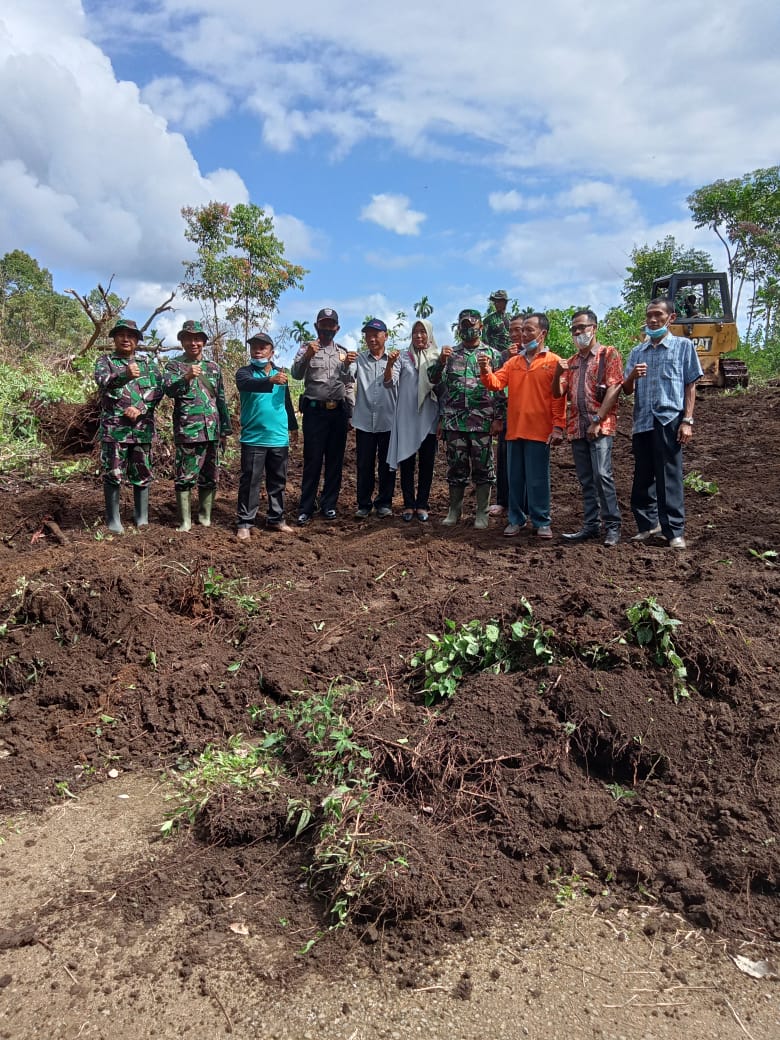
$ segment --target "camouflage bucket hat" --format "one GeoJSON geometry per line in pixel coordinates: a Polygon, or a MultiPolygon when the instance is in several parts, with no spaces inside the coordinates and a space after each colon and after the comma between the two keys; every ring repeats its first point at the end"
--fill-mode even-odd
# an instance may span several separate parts
{"type": "Polygon", "coordinates": [[[112,338],[120,331],[128,331],[135,335],[138,341],[143,340],[142,332],[138,328],[136,322],[130,319],[120,318],[116,322],[112,329],[107,334],[108,338],[112,338]]]}
{"type": "Polygon", "coordinates": [[[182,328],[177,334],[177,339],[181,341],[183,334],[187,333],[203,337],[204,341],[208,343],[209,339],[203,328],[202,323],[199,321],[189,320],[184,322],[182,328]]]}
{"type": "Polygon", "coordinates": [[[499,300],[503,300],[508,301],[508,295],[507,291],[503,289],[499,289],[491,293],[489,299],[492,301],[499,300]]]}

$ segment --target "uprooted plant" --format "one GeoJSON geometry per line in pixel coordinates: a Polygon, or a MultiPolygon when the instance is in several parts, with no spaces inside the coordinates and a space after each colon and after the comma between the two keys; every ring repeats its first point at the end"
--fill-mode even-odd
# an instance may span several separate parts
{"type": "Polygon", "coordinates": [[[520,597],[520,617],[506,626],[494,621],[483,623],[475,619],[459,625],[450,619],[445,620],[445,635],[426,634],[430,645],[414,654],[410,661],[412,668],[422,668],[425,705],[429,706],[440,700],[453,697],[461,680],[468,674],[485,671],[497,674],[517,670],[529,655],[546,664],[552,663],[556,655],[553,630],[533,621],[533,611],[528,599],[520,597]]]}
{"type": "Polygon", "coordinates": [[[626,615],[630,625],[629,635],[639,646],[648,648],[656,664],[671,668],[673,675],[673,692],[674,702],[678,703],[680,699],[689,697],[691,689],[689,685],[687,669],[673,642],[672,635],[680,625],[680,621],[669,616],[664,607],[651,595],[627,608],[626,615]]]}

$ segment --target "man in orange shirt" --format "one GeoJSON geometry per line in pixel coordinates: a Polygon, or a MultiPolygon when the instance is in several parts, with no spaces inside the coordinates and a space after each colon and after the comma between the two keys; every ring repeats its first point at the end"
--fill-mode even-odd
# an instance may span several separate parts
{"type": "Polygon", "coordinates": [[[592,310],[586,309],[573,314],[571,332],[577,352],[571,359],[560,361],[553,384],[553,395],[568,399],[568,416],[567,435],[571,444],[574,463],[583,494],[584,519],[582,528],[575,533],[563,535],[564,540],[574,543],[600,537],[602,521],[604,526],[606,546],[616,546],[620,541],[621,519],[612,468],[612,446],[617,424],[617,404],[623,383],[622,360],[616,348],[600,344],[597,339],[597,316],[592,310]]]}
{"type": "Polygon", "coordinates": [[[536,536],[543,539],[552,539],[550,512],[550,446],[562,443],[565,417],[565,400],[553,398],[552,385],[560,358],[548,350],[545,343],[549,329],[549,322],[545,313],[535,313],[512,321],[511,325],[521,321],[520,351],[493,374],[488,357],[480,357],[480,375],[484,386],[492,390],[508,389],[506,440],[509,493],[508,524],[503,533],[506,537],[515,537],[525,525],[529,516],[536,536]]]}

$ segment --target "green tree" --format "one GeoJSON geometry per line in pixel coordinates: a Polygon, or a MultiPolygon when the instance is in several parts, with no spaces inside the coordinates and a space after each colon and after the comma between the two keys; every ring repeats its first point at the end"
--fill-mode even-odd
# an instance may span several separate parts
{"type": "Polygon", "coordinates": [[[28,254],[20,250],[13,250],[0,258],[0,341],[15,354],[22,354],[52,346],[69,351],[84,336],[87,326],[79,307],[65,295],[54,292],[51,273],[28,254]]]}
{"type": "Polygon", "coordinates": [[[291,336],[294,341],[299,347],[315,338],[314,334],[306,321],[293,321],[291,332],[291,336]]]}
{"type": "Polygon", "coordinates": [[[416,318],[421,319],[427,319],[433,312],[435,308],[431,305],[428,296],[425,295],[413,305],[416,318]]]}
{"type": "Polygon", "coordinates": [[[653,246],[645,245],[633,248],[631,252],[631,262],[627,267],[627,272],[622,291],[622,296],[627,310],[632,313],[637,306],[645,307],[652,297],[652,284],[655,279],[676,271],[695,271],[708,272],[714,270],[711,255],[705,251],[683,246],[677,242],[674,236],[668,235],[653,246]]]}
{"type": "Polygon", "coordinates": [[[245,341],[252,326],[269,321],[283,292],[291,288],[301,288],[306,269],[285,260],[283,243],[276,237],[272,219],[256,204],[239,204],[234,207],[215,201],[199,207],[184,207],[181,212],[185,222],[185,238],[195,246],[195,259],[183,261],[185,272],[181,287],[184,297],[201,303],[205,323],[213,341],[212,348],[216,360],[220,360],[227,323],[241,326],[245,341]]]}
{"type": "Polygon", "coordinates": [[[754,282],[757,292],[773,277],[780,275],[780,165],[757,170],[729,180],[722,179],[697,189],[687,199],[696,227],[709,227],[722,243],[726,252],[731,292],[736,317],[745,280],[754,282]]]}

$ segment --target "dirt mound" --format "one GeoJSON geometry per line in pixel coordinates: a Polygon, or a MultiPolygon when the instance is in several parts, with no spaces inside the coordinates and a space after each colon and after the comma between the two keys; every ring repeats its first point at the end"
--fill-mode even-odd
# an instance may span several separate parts
{"type": "MultiPolygon", "coordinates": [[[[465,935],[534,904],[542,891],[560,896],[581,887],[609,901],[654,900],[727,937],[780,940],[778,827],[780,822],[780,691],[775,646],[780,590],[780,493],[773,459],[780,428],[780,393],[772,391],[702,399],[687,467],[719,485],[718,495],[687,494],[689,552],[623,543],[612,551],[592,542],[576,547],[501,537],[501,520],[486,532],[437,525],[446,498],[440,457],[431,525],[350,519],[355,495],[350,454],[339,525],[314,524],[288,538],[257,530],[246,547],[232,538],[233,493],[222,491],[214,527],[179,536],[172,528],[174,494],[168,481],[154,485],[151,528],[111,539],[98,524],[102,503],[96,483],[32,490],[8,497],[2,514],[0,804],[9,813],[72,795],[109,772],[161,766],[184,778],[206,745],[224,748],[233,735],[237,757],[261,753],[251,783],[217,785],[204,808],[191,804],[195,828],[160,845],[158,870],[128,873],[112,906],[135,920],[158,919],[168,907],[186,905],[195,930],[229,925],[231,894],[262,891],[249,926],[293,953],[343,918],[370,946],[375,936],[422,950],[438,934],[465,935]],[[493,624],[505,653],[492,672],[466,667],[454,697],[426,707],[423,669],[410,663],[414,653],[478,620],[483,645],[493,624]],[[626,612],[652,601],[680,625],[669,629],[685,680],[655,642],[642,644],[626,612]],[[294,921],[289,941],[274,924],[294,921]],[[53,517],[64,542],[43,525],[53,517]]],[[[552,463],[555,531],[577,529],[580,499],[567,448],[552,463]]],[[[619,491],[626,513],[631,469],[627,423],[623,421],[614,452],[619,491]]],[[[297,505],[301,458],[292,464],[290,514],[297,505]]],[[[334,945],[317,942],[311,954],[324,964],[334,945]]],[[[193,964],[194,946],[181,949],[182,964],[193,964]]]]}

